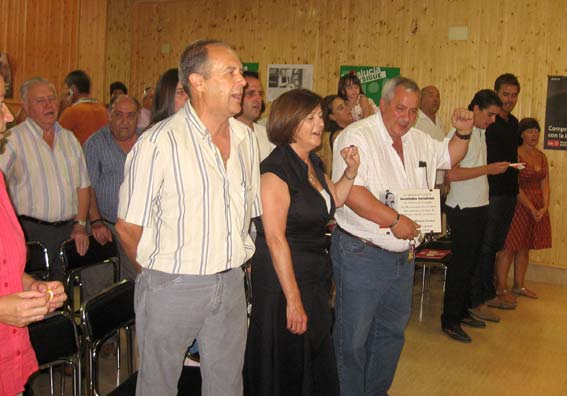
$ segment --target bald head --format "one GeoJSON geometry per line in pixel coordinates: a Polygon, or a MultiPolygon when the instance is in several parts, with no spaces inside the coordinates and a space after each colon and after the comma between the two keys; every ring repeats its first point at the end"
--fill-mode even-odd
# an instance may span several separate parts
{"type": "Polygon", "coordinates": [[[127,141],[131,139],[135,139],[139,105],[135,99],[127,95],[119,95],[112,104],[112,108],[110,116],[110,129],[113,136],[117,141],[127,141]]]}
{"type": "Polygon", "coordinates": [[[431,118],[434,118],[439,109],[440,105],[440,91],[434,86],[430,85],[425,87],[421,91],[421,96],[420,107],[423,112],[431,118]]]}

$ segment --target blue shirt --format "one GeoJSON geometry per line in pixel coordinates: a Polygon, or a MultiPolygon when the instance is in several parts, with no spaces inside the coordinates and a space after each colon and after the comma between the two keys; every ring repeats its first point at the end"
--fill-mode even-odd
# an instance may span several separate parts
{"type": "Polygon", "coordinates": [[[84,144],[84,149],[87,168],[91,181],[91,186],[95,193],[98,207],[100,213],[103,218],[112,222],[117,222],[118,199],[120,186],[124,178],[124,167],[127,155],[115,141],[108,125],[102,128],[92,135],[84,144]]]}

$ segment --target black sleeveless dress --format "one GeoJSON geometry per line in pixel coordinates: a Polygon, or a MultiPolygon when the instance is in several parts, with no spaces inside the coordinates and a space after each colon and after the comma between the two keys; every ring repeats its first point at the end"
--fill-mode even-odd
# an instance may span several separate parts
{"type": "MultiPolygon", "coordinates": [[[[332,198],[330,214],[323,197],[308,181],[306,165],[289,145],[277,147],[261,164],[261,173],[272,172],[287,183],[291,198],[286,227],[286,236],[291,252],[293,268],[308,319],[307,330],[303,335],[295,335],[287,330],[286,301],[271,260],[260,218],[254,219],[257,230],[256,252],[252,260],[252,280],[253,300],[246,352],[244,373],[245,396],[280,396],[339,395],[339,387],[335,356],[331,336],[332,317],[329,302],[331,289],[332,267],[327,249],[325,236],[326,226],[336,209],[332,198]]],[[[324,188],[332,197],[325,180],[322,161],[312,152],[310,156],[317,177],[324,188]]]]}

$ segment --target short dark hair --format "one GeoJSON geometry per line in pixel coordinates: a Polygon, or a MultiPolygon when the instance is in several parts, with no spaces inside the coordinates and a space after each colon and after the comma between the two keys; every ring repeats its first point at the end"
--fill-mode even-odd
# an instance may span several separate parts
{"type": "MultiPolygon", "coordinates": [[[[244,71],[242,74],[244,78],[250,77],[248,78],[254,78],[260,81],[259,73],[255,71],[244,71]]],[[[264,101],[262,98],[262,103],[260,113],[261,116],[265,111],[266,109],[266,106],[264,101]]],[[[239,114],[242,114],[242,110],[241,113],[239,114]]]]}
{"type": "Polygon", "coordinates": [[[488,89],[483,89],[476,93],[468,107],[468,110],[473,111],[475,104],[481,111],[493,105],[500,107],[502,107],[502,102],[498,96],[495,91],[488,89]]]}
{"type": "Polygon", "coordinates": [[[110,84],[110,94],[112,97],[112,93],[116,90],[121,90],[125,93],[123,94],[127,94],[128,92],[126,85],[120,81],[116,81],[110,84]]]}
{"type": "Polygon", "coordinates": [[[495,80],[494,87],[494,91],[498,92],[500,89],[502,85],[511,85],[516,86],[518,87],[518,91],[520,91],[520,84],[517,78],[514,74],[508,73],[506,73],[501,75],[495,80]]]}
{"type": "Polygon", "coordinates": [[[79,93],[90,93],[91,82],[89,77],[85,71],[81,70],[74,70],[68,74],[65,78],[64,83],[69,87],[75,85],[79,93]]]}
{"type": "Polygon", "coordinates": [[[179,81],[179,73],[177,68],[172,68],[163,73],[160,77],[156,85],[151,112],[151,119],[150,126],[174,114],[175,106],[175,100],[176,88],[179,81]]]}
{"type": "Polygon", "coordinates": [[[208,39],[210,40],[198,40],[190,44],[183,52],[180,59],[179,70],[179,74],[178,78],[187,94],[191,96],[190,88],[188,82],[188,78],[191,74],[196,73],[203,75],[207,79],[210,71],[210,66],[208,63],[208,52],[207,47],[213,45],[218,45],[233,50],[230,46],[222,41],[208,39]]]}
{"type": "Polygon", "coordinates": [[[342,129],[335,120],[330,119],[330,115],[333,114],[333,102],[337,99],[343,99],[338,95],[329,95],[324,97],[322,103],[322,109],[324,121],[324,125],[325,131],[332,133],[338,130],[342,129]]]}
{"type": "Polygon", "coordinates": [[[361,94],[364,94],[361,82],[355,72],[351,72],[344,75],[339,78],[337,94],[341,97],[346,100],[347,99],[346,90],[347,87],[354,84],[359,86],[361,94]]]}
{"type": "Polygon", "coordinates": [[[284,93],[274,101],[271,108],[267,126],[267,132],[270,141],[277,145],[282,145],[294,142],[294,137],[297,129],[301,123],[317,106],[321,106],[322,98],[317,94],[311,91],[304,89],[294,89],[284,93]]]}
{"type": "Polygon", "coordinates": [[[527,117],[522,119],[519,123],[518,128],[519,144],[521,145],[523,142],[521,135],[523,131],[531,129],[535,129],[541,132],[541,128],[539,123],[536,118],[528,117],[527,117]]]}

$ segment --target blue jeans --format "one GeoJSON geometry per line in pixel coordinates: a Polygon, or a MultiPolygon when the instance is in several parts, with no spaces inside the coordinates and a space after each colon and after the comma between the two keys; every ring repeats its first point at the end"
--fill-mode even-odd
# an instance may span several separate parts
{"type": "Polygon", "coordinates": [[[336,302],[336,320],[334,328],[334,340],[342,395],[386,395],[391,385],[404,342],[404,334],[411,312],[412,292],[414,268],[413,262],[408,262],[408,252],[395,253],[368,246],[358,239],[348,235],[336,228],[332,234],[331,254],[337,291],[336,302]]]}

